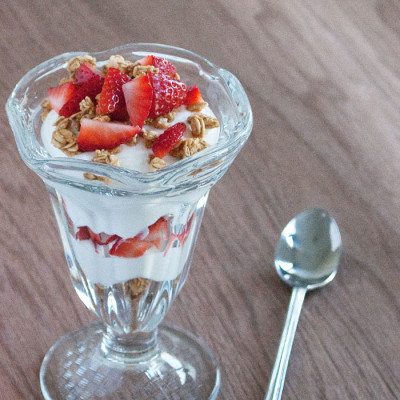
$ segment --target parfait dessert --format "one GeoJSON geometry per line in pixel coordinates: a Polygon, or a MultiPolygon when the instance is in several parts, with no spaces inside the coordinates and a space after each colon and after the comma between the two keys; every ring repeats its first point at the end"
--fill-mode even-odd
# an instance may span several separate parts
{"type": "MultiPolygon", "coordinates": [[[[112,55],[102,67],[98,67],[95,57],[88,55],[72,57],[66,64],[66,73],[57,86],[47,88],[47,96],[41,103],[43,109],[41,135],[44,147],[52,157],[68,157],[117,166],[142,172],[151,172],[193,155],[218,142],[219,122],[203,98],[197,84],[188,87],[179,76],[175,66],[165,58],[148,55],[136,61],[126,60],[122,55],[112,55]]],[[[60,218],[66,218],[68,229],[68,241],[67,258],[70,262],[72,280],[84,303],[99,315],[107,318],[113,330],[123,333],[148,328],[147,314],[155,320],[150,308],[144,312],[139,306],[142,297],[157,292],[160,283],[167,281],[175,292],[184,279],[179,279],[190,256],[197,223],[201,217],[202,207],[197,204],[199,199],[205,204],[204,191],[178,199],[159,198],[154,201],[138,199],[110,199],[93,195],[70,195],[68,190],[61,189],[62,208],[60,218]],[[129,294],[124,305],[125,311],[122,316],[109,306],[111,291],[113,300],[116,292],[129,294]]],[[[113,182],[110,178],[83,172],[83,179],[104,182],[107,186],[113,182]]],[[[157,318],[162,318],[170,302],[157,318]]]]}
{"type": "Polygon", "coordinates": [[[31,70],[17,86],[6,105],[22,159],[42,178],[48,189],[58,224],[73,285],[84,304],[98,316],[99,320],[60,339],[46,355],[41,371],[42,390],[46,399],[86,399],[99,398],[178,399],[215,398],[219,387],[219,370],[214,358],[207,348],[190,335],[167,325],[160,324],[186,279],[210,188],[221,177],[245,142],[251,130],[252,118],[247,98],[240,84],[232,74],[185,50],[160,45],[134,44],[94,54],[78,53],[61,55],[31,70]]]}

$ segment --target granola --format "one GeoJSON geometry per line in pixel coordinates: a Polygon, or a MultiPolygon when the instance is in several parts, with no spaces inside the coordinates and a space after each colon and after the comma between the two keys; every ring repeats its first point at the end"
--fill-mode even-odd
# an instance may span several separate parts
{"type": "Polygon", "coordinates": [[[155,171],[165,167],[167,166],[166,162],[162,159],[157,157],[155,157],[150,160],[151,171],[155,171]]]}
{"type": "MultiPolygon", "coordinates": [[[[96,150],[94,155],[91,161],[115,166],[119,166],[119,159],[114,155],[121,150],[119,146],[117,148],[110,150],[96,150]]],[[[95,174],[86,172],[83,177],[88,180],[97,180],[102,181],[107,184],[110,184],[112,180],[110,178],[96,175],[95,174]]]]}
{"type": "Polygon", "coordinates": [[[115,55],[111,56],[108,62],[103,68],[103,75],[107,74],[109,68],[114,68],[118,69],[122,72],[132,77],[132,73],[135,65],[133,62],[126,60],[120,55],[115,55]]]}
{"type": "Polygon", "coordinates": [[[148,118],[145,123],[157,129],[161,129],[165,130],[169,127],[171,122],[173,122],[174,118],[175,118],[176,112],[172,111],[168,113],[158,117],[154,119],[148,118]]]}
{"type": "Polygon", "coordinates": [[[135,78],[145,75],[150,72],[157,73],[159,72],[159,69],[151,65],[147,66],[143,66],[139,64],[134,66],[131,75],[135,78]]]}
{"type": "Polygon", "coordinates": [[[190,156],[208,147],[208,143],[203,140],[204,139],[198,138],[187,138],[189,139],[182,140],[177,147],[170,151],[170,155],[177,158],[182,159],[190,156]]]}
{"type": "Polygon", "coordinates": [[[57,148],[63,151],[66,155],[70,157],[80,153],[78,145],[76,142],[77,135],[69,129],[61,126],[56,128],[56,129],[53,133],[51,143],[57,148]]]}
{"type": "Polygon", "coordinates": [[[193,103],[187,106],[187,110],[194,112],[199,112],[203,110],[204,108],[208,107],[208,103],[203,101],[195,103],[193,103]]]}
{"type": "Polygon", "coordinates": [[[195,137],[202,137],[205,135],[206,131],[205,123],[203,118],[198,114],[194,114],[190,116],[189,116],[187,121],[190,124],[192,136],[195,137]]]}
{"type": "Polygon", "coordinates": [[[41,106],[43,110],[41,117],[42,121],[44,121],[49,113],[52,109],[50,102],[48,98],[46,98],[41,102],[41,106]]]}
{"type": "Polygon", "coordinates": [[[142,129],[141,136],[143,137],[145,146],[147,148],[152,148],[152,145],[159,135],[155,131],[151,130],[142,129]]]}

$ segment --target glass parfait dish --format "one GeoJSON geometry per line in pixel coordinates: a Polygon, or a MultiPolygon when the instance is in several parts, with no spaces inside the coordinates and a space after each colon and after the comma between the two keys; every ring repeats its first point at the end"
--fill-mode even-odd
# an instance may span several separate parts
{"type": "Polygon", "coordinates": [[[72,282],[78,295],[87,308],[95,313],[98,320],[59,339],[45,356],[40,373],[41,388],[45,399],[199,399],[216,398],[219,388],[219,368],[215,359],[206,346],[190,334],[161,322],[188,277],[196,240],[210,189],[224,174],[248,138],[252,127],[252,114],[249,102],[242,86],[235,76],[194,53],[171,46],[139,43],[90,54],[96,58],[99,66],[104,65],[111,55],[119,54],[132,62],[150,54],[169,59],[175,66],[188,85],[196,83],[220,122],[220,137],[215,145],[155,172],[145,173],[73,158],[51,157],[41,142],[41,102],[46,96],[46,90],[61,78],[68,60],[87,53],[66,53],[44,62],[27,73],[16,86],[5,106],[22,160],[43,180],[49,193],[59,229],[72,282]],[[150,233],[155,229],[162,234],[143,255],[123,258],[110,255],[111,246],[118,237],[134,237],[142,232],[150,233]],[[107,182],[83,179],[84,172],[107,178],[107,182]]]}

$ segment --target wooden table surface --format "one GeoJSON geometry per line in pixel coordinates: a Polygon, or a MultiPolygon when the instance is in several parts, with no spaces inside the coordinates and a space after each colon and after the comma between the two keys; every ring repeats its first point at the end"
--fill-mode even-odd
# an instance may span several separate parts
{"type": "MultiPolygon", "coordinates": [[[[224,178],[212,189],[189,278],[166,319],[200,336],[219,358],[222,370],[222,381],[219,399],[263,399],[275,357],[291,292],[278,278],[273,267],[274,248],[282,228],[298,211],[315,206],[324,207],[337,219],[345,249],[336,280],[324,289],[307,295],[297,331],[282,399],[400,399],[400,150],[400,4],[395,0],[282,0],[150,1],[59,1],[3,0],[0,4],[0,100],[3,104],[22,75],[40,62],[66,51],[98,51],[131,42],[157,42],[188,48],[236,74],[245,87],[254,111],[254,127],[251,137],[224,178]]],[[[1,172],[0,183],[0,381],[1,399],[40,399],[39,370],[46,351],[62,335],[95,318],[80,302],[71,285],[47,192],[39,178],[21,163],[3,105],[0,109],[1,172]]]]}

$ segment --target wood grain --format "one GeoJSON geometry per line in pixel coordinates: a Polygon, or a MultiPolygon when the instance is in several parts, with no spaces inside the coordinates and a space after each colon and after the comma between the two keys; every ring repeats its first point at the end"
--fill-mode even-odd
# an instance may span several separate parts
{"type": "MultiPolygon", "coordinates": [[[[398,335],[400,320],[400,135],[400,4],[394,0],[363,0],[287,1],[262,0],[152,1],[55,1],[3,0],[0,4],[0,101],[3,105],[17,82],[30,68],[59,53],[76,50],[95,51],[130,42],[157,42],[180,46],[195,51],[237,75],[249,95],[255,118],[252,136],[224,178],[212,190],[196,250],[191,275],[167,319],[201,337],[219,358],[223,372],[220,399],[262,399],[272,368],[291,291],[274,274],[272,259],[280,230],[297,212],[316,205],[328,209],[339,223],[344,243],[344,255],[336,281],[321,291],[308,294],[298,328],[282,399],[396,399],[400,397],[400,340],[398,335]]],[[[3,106],[0,112],[1,147],[0,206],[0,385],[2,399],[40,399],[39,368],[47,349],[62,335],[94,318],[79,301],[70,283],[50,204],[41,181],[21,163],[3,106]]]]}

